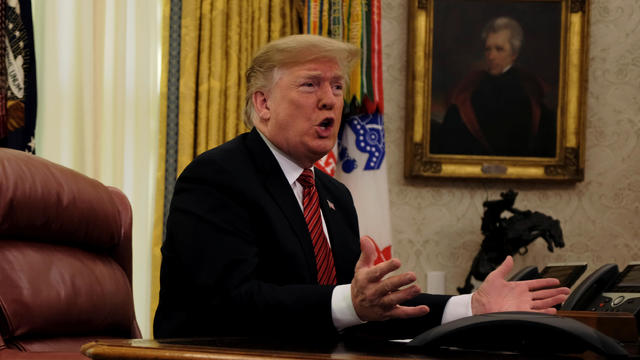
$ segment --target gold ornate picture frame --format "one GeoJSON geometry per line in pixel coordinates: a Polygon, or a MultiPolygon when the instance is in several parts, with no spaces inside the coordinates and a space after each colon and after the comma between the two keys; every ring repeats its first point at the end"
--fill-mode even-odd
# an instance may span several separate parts
{"type": "Polygon", "coordinates": [[[582,181],[584,176],[585,101],[586,95],[589,0],[411,0],[409,11],[409,26],[405,177],[497,179],[524,179],[562,181],[582,181]],[[516,48],[520,46],[515,62],[501,73],[491,69],[492,56],[501,49],[498,36],[500,28],[488,28],[493,19],[506,17],[518,23],[523,34],[519,44],[509,41],[516,48]],[[496,76],[505,76],[516,73],[505,89],[494,84],[496,76]],[[522,94],[520,100],[513,94],[522,94]]]}

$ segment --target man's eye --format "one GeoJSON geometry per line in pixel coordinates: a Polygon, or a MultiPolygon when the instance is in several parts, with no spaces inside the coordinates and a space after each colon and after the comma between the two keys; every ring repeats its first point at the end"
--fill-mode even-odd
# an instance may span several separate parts
{"type": "Polygon", "coordinates": [[[305,82],[301,85],[304,87],[313,87],[315,84],[312,82],[305,82]]]}
{"type": "Polygon", "coordinates": [[[334,87],[335,90],[339,90],[339,91],[343,90],[344,86],[343,84],[335,84],[334,87]]]}

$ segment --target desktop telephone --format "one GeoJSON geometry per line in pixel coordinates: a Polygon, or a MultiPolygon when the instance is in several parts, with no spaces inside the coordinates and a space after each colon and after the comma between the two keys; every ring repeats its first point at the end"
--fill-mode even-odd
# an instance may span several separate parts
{"type": "MultiPolygon", "coordinates": [[[[639,331],[640,329],[640,263],[630,263],[621,273],[616,264],[607,264],[600,267],[578,284],[561,307],[560,310],[575,310],[605,312],[630,312],[636,317],[639,331]]],[[[533,266],[525,267],[511,277],[510,281],[534,279],[538,278],[553,277],[560,280],[560,286],[571,287],[585,271],[586,264],[578,265],[549,265],[540,272],[533,266]]]]}
{"type": "Polygon", "coordinates": [[[636,318],[636,322],[640,329],[640,263],[631,263],[620,273],[616,264],[607,264],[602,266],[591,274],[580,284],[576,287],[562,306],[561,310],[581,310],[601,312],[625,312],[632,313],[636,318]]]}
{"type": "MultiPolygon", "coordinates": [[[[563,353],[579,353],[590,350],[610,358],[617,357],[627,357],[628,353],[619,342],[595,329],[570,318],[530,312],[503,312],[471,316],[444,324],[429,330],[413,339],[408,345],[420,349],[452,348],[473,350],[546,354],[563,353]]],[[[563,305],[561,310],[618,311],[632,312],[638,320],[640,309],[640,263],[629,265],[620,273],[616,264],[607,264],[596,270],[578,285],[563,305]]],[[[524,280],[548,277],[558,278],[562,286],[571,287],[585,271],[586,263],[577,265],[549,265],[539,272],[535,266],[525,267],[511,277],[509,281],[524,280]]]]}

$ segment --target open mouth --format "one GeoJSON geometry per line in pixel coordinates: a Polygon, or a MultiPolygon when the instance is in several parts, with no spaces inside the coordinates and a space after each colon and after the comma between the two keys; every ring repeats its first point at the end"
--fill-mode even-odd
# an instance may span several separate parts
{"type": "Polygon", "coordinates": [[[332,118],[326,118],[322,120],[319,125],[321,127],[324,129],[326,129],[334,125],[334,119],[332,118]]]}

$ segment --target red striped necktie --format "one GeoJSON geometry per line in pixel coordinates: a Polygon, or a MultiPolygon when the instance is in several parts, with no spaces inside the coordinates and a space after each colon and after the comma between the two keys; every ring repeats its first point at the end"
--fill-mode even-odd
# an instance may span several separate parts
{"type": "Polygon", "coordinates": [[[316,258],[317,276],[318,283],[322,285],[332,285],[336,284],[336,277],[334,261],[331,250],[323,230],[319,199],[317,191],[315,186],[313,174],[310,169],[305,169],[297,180],[303,188],[303,209],[304,215],[311,237],[316,258]]]}

